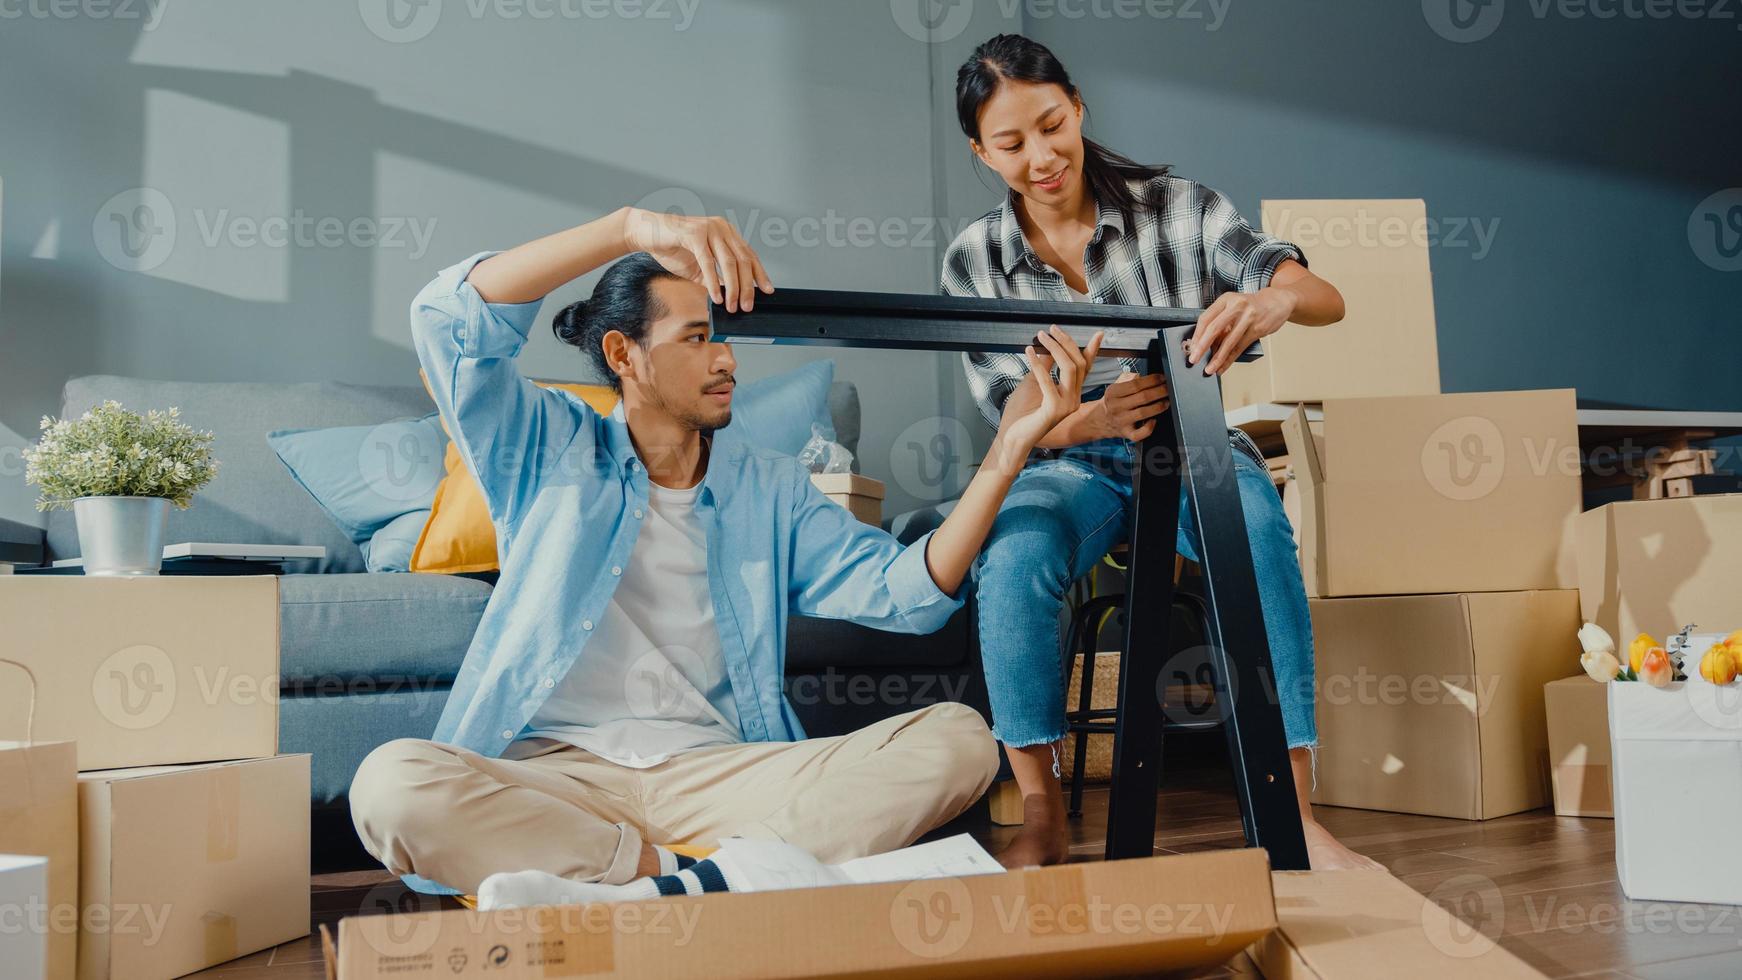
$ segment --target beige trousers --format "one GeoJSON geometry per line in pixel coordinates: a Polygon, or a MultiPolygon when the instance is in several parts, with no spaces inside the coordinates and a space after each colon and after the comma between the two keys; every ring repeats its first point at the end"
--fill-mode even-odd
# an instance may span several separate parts
{"type": "Polygon", "coordinates": [[[997,772],[997,746],[979,713],[964,705],[941,702],[844,735],[793,742],[750,743],[691,750],[645,770],[619,766],[562,742],[540,738],[513,742],[501,759],[427,740],[399,739],[379,746],[364,759],[349,792],[354,825],[366,848],[394,874],[416,874],[471,894],[490,873],[536,869],[577,880],[619,883],[634,879],[643,842],[712,844],[726,836],[775,838],[800,846],[828,864],[902,847],[964,811],[983,794],[997,772]]]}

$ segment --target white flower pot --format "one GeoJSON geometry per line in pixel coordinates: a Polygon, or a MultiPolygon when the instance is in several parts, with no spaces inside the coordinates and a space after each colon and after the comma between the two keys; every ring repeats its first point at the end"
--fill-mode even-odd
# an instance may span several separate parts
{"type": "Polygon", "coordinates": [[[156,575],[160,573],[166,523],[170,499],[161,497],[127,496],[94,496],[77,498],[73,502],[84,572],[87,576],[125,576],[156,575]]]}

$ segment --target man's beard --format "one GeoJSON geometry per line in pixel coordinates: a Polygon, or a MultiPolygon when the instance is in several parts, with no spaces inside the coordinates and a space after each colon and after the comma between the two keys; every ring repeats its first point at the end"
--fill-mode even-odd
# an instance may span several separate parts
{"type": "Polygon", "coordinates": [[[693,407],[678,408],[671,405],[659,391],[655,390],[653,394],[654,400],[658,407],[685,428],[708,435],[730,424],[732,417],[730,405],[721,413],[713,416],[704,415],[693,407]]]}

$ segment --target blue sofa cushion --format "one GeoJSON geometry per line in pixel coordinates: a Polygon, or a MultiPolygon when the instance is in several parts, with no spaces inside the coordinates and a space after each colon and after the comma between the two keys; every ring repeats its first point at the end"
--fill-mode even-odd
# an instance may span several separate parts
{"type": "Polygon", "coordinates": [[[396,518],[374,533],[370,540],[360,545],[369,572],[409,572],[411,558],[424,527],[433,512],[429,508],[406,513],[396,518]]]}
{"type": "Polygon", "coordinates": [[[447,439],[434,412],[420,418],[395,420],[369,425],[277,430],[267,434],[267,441],[292,478],[310,494],[328,516],[361,549],[378,530],[408,512],[431,509],[438,485],[445,474],[443,463],[447,439]]]}
{"type": "Polygon", "coordinates": [[[452,682],[493,589],[485,581],[451,574],[351,574],[286,574],[280,578],[281,686],[288,691],[317,696],[383,693],[388,686],[452,682]]]}
{"type": "Polygon", "coordinates": [[[837,436],[831,415],[830,395],[834,370],[833,360],[817,360],[793,370],[745,384],[734,400],[733,429],[752,445],[796,456],[812,436],[813,425],[820,427],[824,436],[833,442],[837,436]]]}

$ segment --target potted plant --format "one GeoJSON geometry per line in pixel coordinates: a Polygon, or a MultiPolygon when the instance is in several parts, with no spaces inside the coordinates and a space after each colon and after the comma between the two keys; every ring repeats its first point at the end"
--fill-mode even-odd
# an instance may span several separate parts
{"type": "Polygon", "coordinates": [[[27,482],[42,487],[37,510],[70,509],[74,511],[85,575],[108,576],[156,575],[161,569],[164,534],[169,504],[187,510],[193,494],[214,478],[219,465],[209,452],[213,433],[196,431],[179,421],[179,409],[150,410],[143,415],[125,409],[111,399],[74,420],[43,417],[39,427],[44,431],[35,447],[24,450],[27,482]]]}

